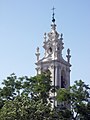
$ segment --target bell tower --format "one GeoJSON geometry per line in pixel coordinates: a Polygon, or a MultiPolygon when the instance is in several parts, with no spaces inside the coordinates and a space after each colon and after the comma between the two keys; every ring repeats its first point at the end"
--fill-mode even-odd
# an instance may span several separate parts
{"type": "Polygon", "coordinates": [[[37,74],[39,74],[43,71],[47,70],[48,68],[51,72],[51,75],[52,85],[57,86],[60,88],[65,88],[67,89],[70,85],[70,66],[71,68],[70,59],[71,55],[70,54],[70,49],[67,49],[67,56],[66,54],[67,60],[64,59],[62,55],[62,52],[64,48],[63,38],[63,34],[61,33],[59,34],[56,29],[56,27],[54,15],[55,15],[54,10],[56,8],[51,9],[53,10],[52,19],[51,30],[47,35],[45,32],[44,37],[43,47],[45,51],[44,56],[42,59],[39,58],[40,54],[39,50],[39,46],[37,49],[36,56],[37,56],[37,60],[36,65],[37,65],[36,70],[37,70],[37,74]]]}

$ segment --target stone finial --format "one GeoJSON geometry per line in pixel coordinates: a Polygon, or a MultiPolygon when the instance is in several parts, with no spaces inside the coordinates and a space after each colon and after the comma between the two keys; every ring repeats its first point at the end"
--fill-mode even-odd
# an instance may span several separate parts
{"type": "Polygon", "coordinates": [[[37,57],[37,61],[39,61],[39,57],[40,55],[39,51],[39,47],[37,47],[36,55],[37,57]]]}
{"type": "Polygon", "coordinates": [[[56,29],[56,24],[51,24],[51,28],[54,32],[56,29]]]}
{"type": "Polygon", "coordinates": [[[70,49],[67,49],[67,53],[66,58],[67,56],[67,62],[70,63],[70,59],[71,57],[70,53],[70,49]]]}
{"type": "Polygon", "coordinates": [[[67,49],[67,54],[70,55],[70,49],[67,49]]]}
{"type": "Polygon", "coordinates": [[[61,32],[61,37],[62,39],[63,35],[61,32]]]}
{"type": "Polygon", "coordinates": [[[45,43],[47,38],[46,35],[46,31],[44,34],[44,41],[45,43]]]}
{"type": "Polygon", "coordinates": [[[63,40],[63,34],[61,32],[60,39],[61,40],[63,40]]]}

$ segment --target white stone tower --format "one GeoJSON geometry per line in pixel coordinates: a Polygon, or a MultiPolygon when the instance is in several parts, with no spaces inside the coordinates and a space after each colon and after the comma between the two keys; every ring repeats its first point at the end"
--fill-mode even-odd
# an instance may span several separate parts
{"type": "Polygon", "coordinates": [[[57,32],[56,27],[54,16],[54,7],[53,9],[53,14],[51,27],[51,31],[47,34],[45,32],[44,36],[44,40],[43,44],[44,43],[43,47],[45,50],[44,57],[41,59],[39,59],[40,54],[39,51],[39,47],[37,48],[36,57],[37,55],[37,60],[36,64],[37,66],[36,71],[37,69],[37,74],[39,74],[43,71],[47,70],[48,68],[51,72],[52,78],[51,77],[52,83],[52,85],[57,86],[60,88],[68,88],[70,85],[70,66],[71,68],[70,59],[71,55],[70,54],[70,49],[67,50],[67,56],[66,54],[67,60],[64,60],[63,56],[62,55],[62,50],[64,49],[63,44],[64,46],[63,39],[63,35],[62,33],[60,34],[57,32]]]}

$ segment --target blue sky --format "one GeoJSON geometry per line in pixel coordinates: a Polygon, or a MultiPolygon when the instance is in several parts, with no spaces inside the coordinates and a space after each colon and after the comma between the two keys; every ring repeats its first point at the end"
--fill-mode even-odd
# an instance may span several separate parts
{"type": "Polygon", "coordinates": [[[63,39],[65,49],[63,51],[63,55],[65,59],[66,53],[67,48],[70,48],[72,57],[71,60],[72,67],[71,68],[71,84],[76,80],[82,79],[82,80],[88,84],[90,84],[90,53],[90,12],[89,14],[90,8],[90,0],[0,0],[0,82],[9,75],[14,72],[18,76],[26,75],[30,76],[34,76],[36,74],[35,69],[36,65],[35,67],[36,58],[35,54],[37,46],[41,47],[40,48],[41,54],[42,57],[44,51],[42,47],[43,43],[43,35],[46,31],[48,33],[51,29],[51,24],[52,12],[51,10],[54,5],[55,7],[55,17],[57,26],[57,30],[59,33],[63,33],[64,41],[63,39]]]}

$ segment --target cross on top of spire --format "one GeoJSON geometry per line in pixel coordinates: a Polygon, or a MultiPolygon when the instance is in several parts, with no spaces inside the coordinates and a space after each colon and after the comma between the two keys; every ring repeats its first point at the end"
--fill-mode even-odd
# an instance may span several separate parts
{"type": "Polygon", "coordinates": [[[55,23],[55,18],[54,17],[55,13],[54,12],[55,8],[53,6],[52,11],[53,11],[52,18],[52,22],[55,23]]]}

